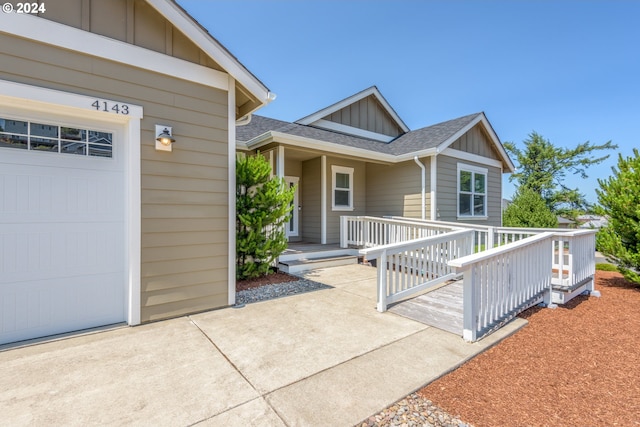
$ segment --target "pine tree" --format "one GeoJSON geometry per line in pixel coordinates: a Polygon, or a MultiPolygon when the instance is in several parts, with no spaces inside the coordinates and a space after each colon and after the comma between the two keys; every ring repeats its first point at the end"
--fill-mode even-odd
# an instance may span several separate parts
{"type": "Polygon", "coordinates": [[[623,158],[619,153],[617,168],[612,168],[614,174],[605,180],[598,180],[600,188],[596,190],[601,208],[599,213],[609,216],[608,225],[600,230],[597,236],[597,248],[606,256],[617,264],[620,271],[628,281],[640,284],[640,153],[637,149],[633,149],[634,157],[623,158]]]}
{"type": "Polygon", "coordinates": [[[236,278],[241,280],[260,276],[268,273],[271,266],[278,257],[287,247],[287,238],[285,232],[285,227],[290,218],[294,193],[294,188],[288,189],[283,179],[276,177],[271,177],[271,166],[261,154],[254,156],[238,156],[236,162],[236,278]]]}
{"type": "Polygon", "coordinates": [[[504,142],[504,147],[518,163],[517,172],[511,175],[510,181],[516,180],[519,187],[528,187],[540,195],[553,213],[566,215],[570,217],[575,215],[576,211],[587,211],[590,207],[582,193],[577,189],[568,188],[564,183],[564,179],[567,173],[578,175],[584,179],[588,178],[586,170],[589,166],[599,164],[610,156],[593,157],[592,154],[597,151],[616,149],[617,145],[612,144],[611,141],[601,145],[593,145],[589,142],[579,144],[574,148],[562,148],[556,146],[536,132],[532,132],[527,140],[523,141],[525,148],[521,150],[512,142],[504,142]]]}
{"type": "Polygon", "coordinates": [[[509,227],[551,228],[558,227],[557,216],[550,210],[541,196],[533,190],[527,187],[519,187],[512,202],[503,213],[503,225],[509,227]]]}

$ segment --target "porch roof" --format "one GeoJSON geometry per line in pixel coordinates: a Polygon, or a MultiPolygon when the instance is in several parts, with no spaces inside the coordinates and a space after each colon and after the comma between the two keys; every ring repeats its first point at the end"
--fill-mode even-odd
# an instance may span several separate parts
{"type": "Polygon", "coordinates": [[[237,128],[237,139],[251,146],[252,140],[269,132],[276,132],[331,143],[367,150],[378,153],[398,156],[438,147],[483,113],[476,113],[408,132],[388,143],[306,125],[278,120],[257,115],[253,115],[251,123],[237,128]]]}

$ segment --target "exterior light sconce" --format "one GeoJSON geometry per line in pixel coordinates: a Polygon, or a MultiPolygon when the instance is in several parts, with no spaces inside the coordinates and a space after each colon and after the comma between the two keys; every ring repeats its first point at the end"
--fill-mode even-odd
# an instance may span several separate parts
{"type": "Polygon", "coordinates": [[[172,151],[172,144],[175,140],[172,135],[172,127],[164,125],[155,125],[155,133],[157,136],[155,144],[155,149],[158,151],[172,151]]]}

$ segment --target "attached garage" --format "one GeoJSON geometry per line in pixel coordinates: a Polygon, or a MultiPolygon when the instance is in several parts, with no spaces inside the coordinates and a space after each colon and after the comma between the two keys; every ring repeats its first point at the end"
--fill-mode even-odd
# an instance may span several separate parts
{"type": "Polygon", "coordinates": [[[129,249],[134,236],[129,233],[130,220],[128,213],[131,180],[128,174],[130,160],[139,161],[139,156],[133,154],[130,128],[138,129],[143,110],[139,106],[127,105],[127,116],[102,116],[98,111],[74,106],[91,104],[92,98],[62,93],[3,81],[0,85],[0,273],[0,344],[110,324],[128,321],[130,287],[129,276],[132,254],[129,249]]]}
{"type": "Polygon", "coordinates": [[[172,0],[129,0],[99,1],[71,0],[50,5],[42,16],[0,14],[0,344],[123,322],[133,325],[231,305],[235,302],[235,122],[272,100],[270,92],[229,53],[172,0]],[[157,127],[170,129],[175,140],[170,151],[156,145],[157,127]],[[115,25],[104,28],[102,17],[107,17],[115,25]]]}

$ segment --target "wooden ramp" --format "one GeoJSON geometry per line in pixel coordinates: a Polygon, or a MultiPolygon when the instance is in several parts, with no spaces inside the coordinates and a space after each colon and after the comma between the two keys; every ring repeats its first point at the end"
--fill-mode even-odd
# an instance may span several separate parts
{"type": "Polygon", "coordinates": [[[394,313],[422,323],[431,326],[462,336],[463,332],[463,285],[461,280],[444,286],[414,298],[394,304],[387,310],[394,313]]]}

